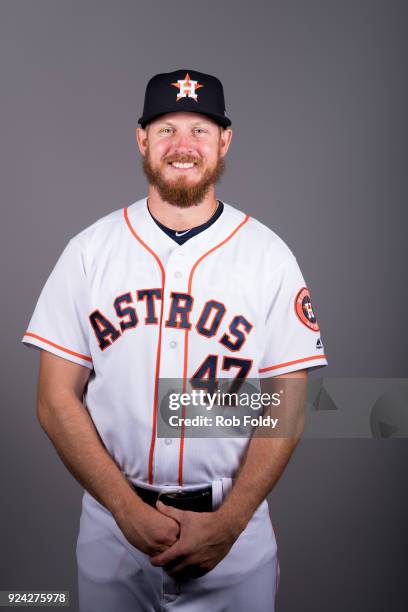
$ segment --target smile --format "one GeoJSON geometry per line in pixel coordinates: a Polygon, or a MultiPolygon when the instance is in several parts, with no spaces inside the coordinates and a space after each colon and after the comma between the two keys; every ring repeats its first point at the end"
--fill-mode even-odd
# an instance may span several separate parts
{"type": "Polygon", "coordinates": [[[174,168],[176,168],[182,170],[187,170],[193,168],[196,164],[191,162],[189,163],[173,162],[169,164],[174,168]]]}

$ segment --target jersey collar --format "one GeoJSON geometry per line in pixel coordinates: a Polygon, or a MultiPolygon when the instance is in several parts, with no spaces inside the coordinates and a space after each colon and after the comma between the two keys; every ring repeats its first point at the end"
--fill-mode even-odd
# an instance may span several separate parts
{"type": "Polygon", "coordinates": [[[183,244],[179,245],[158,226],[152,217],[147,206],[147,196],[130,205],[124,212],[129,228],[129,237],[135,233],[139,239],[161,258],[166,255],[175,251],[181,252],[194,258],[199,258],[209,250],[217,246],[228,239],[235,230],[248,219],[247,215],[231,206],[223,200],[224,206],[223,212],[215,222],[197,235],[193,236],[183,244]]]}

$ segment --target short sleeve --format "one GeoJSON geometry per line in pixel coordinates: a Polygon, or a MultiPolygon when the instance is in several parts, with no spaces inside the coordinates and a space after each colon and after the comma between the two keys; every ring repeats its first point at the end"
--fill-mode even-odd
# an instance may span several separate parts
{"type": "Polygon", "coordinates": [[[44,349],[59,356],[92,369],[93,367],[90,349],[88,316],[89,312],[89,290],[81,246],[78,239],[72,238],[63,251],[45,284],[41,292],[28,326],[21,341],[26,345],[38,349],[44,349]]]}
{"type": "Polygon", "coordinates": [[[268,280],[266,294],[268,296],[267,305],[264,352],[259,367],[259,377],[263,378],[283,374],[302,369],[321,367],[327,365],[327,358],[325,354],[319,326],[314,308],[312,306],[310,294],[295,256],[291,254],[275,271],[268,280]]]}

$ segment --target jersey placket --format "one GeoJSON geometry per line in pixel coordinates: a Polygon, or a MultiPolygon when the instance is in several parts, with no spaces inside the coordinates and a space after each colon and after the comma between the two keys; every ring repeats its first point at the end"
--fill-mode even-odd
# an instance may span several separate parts
{"type": "MultiPolygon", "coordinates": [[[[181,390],[183,376],[185,353],[185,329],[168,325],[173,300],[172,293],[179,293],[186,294],[188,289],[188,277],[189,271],[188,266],[189,258],[183,247],[176,247],[169,256],[165,267],[165,275],[166,279],[163,298],[163,311],[161,340],[160,379],[173,379],[178,390],[181,390]]],[[[153,463],[153,483],[168,484],[177,484],[179,464],[179,437],[160,437],[156,436],[153,463]]],[[[160,407],[158,405],[157,419],[161,418],[159,413],[160,407]]],[[[178,326],[180,317],[175,318],[178,326]]]]}

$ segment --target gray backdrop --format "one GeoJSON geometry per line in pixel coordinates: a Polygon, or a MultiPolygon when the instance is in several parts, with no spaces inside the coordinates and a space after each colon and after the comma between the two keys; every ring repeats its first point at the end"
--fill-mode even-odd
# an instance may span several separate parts
{"type": "MultiPolygon", "coordinates": [[[[222,80],[235,134],[218,196],[271,226],[294,250],[312,294],[330,364],[324,376],[407,377],[408,348],[405,323],[408,300],[406,230],[406,82],[406,3],[394,1],[249,2],[223,1],[186,2],[2,0],[0,4],[1,240],[2,329],[1,504],[0,589],[70,589],[76,610],[75,546],[80,510],[81,488],[67,472],[35,419],[35,396],[39,354],[23,347],[20,341],[42,287],[68,239],[100,217],[147,194],[134,135],[147,81],[154,73],[190,67],[217,75],[222,80]]],[[[402,571],[406,563],[406,440],[342,440],[302,440],[270,498],[272,517],[277,536],[282,573],[278,612],[315,610],[389,612],[406,610],[402,571]]]]}

